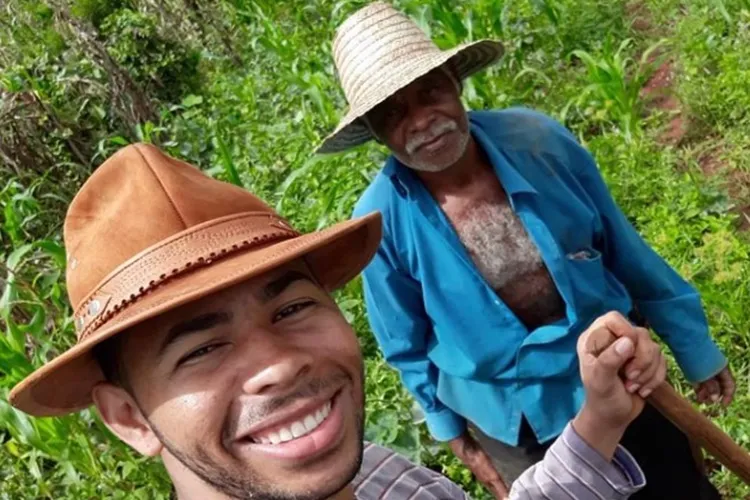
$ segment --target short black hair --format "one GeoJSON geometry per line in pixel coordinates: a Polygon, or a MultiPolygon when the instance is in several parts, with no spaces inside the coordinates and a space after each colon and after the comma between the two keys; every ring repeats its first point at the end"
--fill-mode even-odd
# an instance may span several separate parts
{"type": "Polygon", "coordinates": [[[121,354],[122,342],[125,332],[122,332],[107,339],[93,347],[92,352],[93,357],[97,362],[107,382],[124,388],[129,392],[131,392],[126,371],[121,354]]]}

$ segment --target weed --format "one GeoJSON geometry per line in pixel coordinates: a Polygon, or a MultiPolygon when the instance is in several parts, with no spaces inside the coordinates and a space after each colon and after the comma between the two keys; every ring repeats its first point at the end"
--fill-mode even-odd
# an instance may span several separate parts
{"type": "Polygon", "coordinates": [[[578,96],[570,100],[561,114],[565,121],[572,106],[579,108],[584,115],[595,123],[613,123],[617,125],[627,141],[632,140],[634,135],[639,132],[643,113],[643,102],[640,96],[643,87],[658,63],[649,59],[662,45],[662,41],[646,49],[637,61],[627,53],[632,52],[634,43],[632,39],[624,39],[615,50],[612,40],[608,38],[600,54],[595,55],[582,50],[573,50],[572,55],[583,62],[587,71],[587,83],[578,96]]]}
{"type": "MultiPolygon", "coordinates": [[[[356,200],[386,159],[384,148],[371,144],[328,159],[310,156],[345,107],[329,51],[336,27],[367,0],[324,0],[277,2],[266,0],[212,0],[207,2],[92,0],[46,3],[29,0],[7,0],[0,16],[0,333],[0,498],[170,498],[170,483],[160,463],[137,456],[109,433],[93,411],[63,418],[33,419],[11,409],[6,400],[9,387],[75,341],[64,283],[65,258],[60,229],[65,207],[87,174],[120,146],[139,140],[155,143],[218,178],[252,189],[306,232],[349,217],[356,200]]],[[[647,240],[701,291],[713,332],[731,359],[740,385],[736,403],[714,419],[740,443],[748,445],[748,326],[749,246],[737,230],[736,202],[722,189],[719,179],[705,179],[699,161],[700,142],[666,150],[654,143],[655,124],[644,118],[640,92],[653,68],[655,51],[667,45],[680,62],[677,92],[703,138],[721,151],[729,169],[747,169],[750,15],[748,0],[646,1],[666,39],[666,43],[631,33],[625,1],[564,0],[478,1],[464,2],[401,0],[395,3],[415,18],[443,48],[483,38],[502,39],[507,53],[500,63],[465,82],[463,98],[469,107],[491,109],[521,104],[562,118],[594,153],[617,201],[647,240]]],[[[476,498],[487,498],[468,471],[441,445],[431,440],[397,374],[383,362],[368,326],[360,283],[357,279],[334,296],[359,335],[368,370],[366,436],[446,474],[476,498]]],[[[749,490],[721,469],[712,476],[728,498],[743,498],[749,490]]]]}

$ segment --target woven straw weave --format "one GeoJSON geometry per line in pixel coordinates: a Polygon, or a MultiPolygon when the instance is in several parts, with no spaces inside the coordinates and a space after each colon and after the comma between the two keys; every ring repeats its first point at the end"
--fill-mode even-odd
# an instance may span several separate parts
{"type": "Polygon", "coordinates": [[[321,153],[333,153],[342,151],[371,140],[372,136],[368,128],[360,118],[380,103],[415,80],[446,63],[452,66],[461,80],[497,61],[504,54],[501,42],[489,40],[482,40],[445,51],[440,50],[412,20],[386,3],[375,2],[354,13],[338,29],[333,45],[333,55],[339,78],[350,108],[333,133],[326,138],[316,152],[321,153]]]}

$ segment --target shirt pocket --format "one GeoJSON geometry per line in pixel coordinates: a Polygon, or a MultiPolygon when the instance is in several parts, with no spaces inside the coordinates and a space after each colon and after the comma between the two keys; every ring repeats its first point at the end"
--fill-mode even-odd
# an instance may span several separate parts
{"type": "Polygon", "coordinates": [[[603,261],[601,253],[592,247],[586,246],[565,254],[565,262],[573,292],[574,305],[579,317],[584,313],[591,313],[601,310],[604,304],[607,287],[607,273],[603,261]]]}

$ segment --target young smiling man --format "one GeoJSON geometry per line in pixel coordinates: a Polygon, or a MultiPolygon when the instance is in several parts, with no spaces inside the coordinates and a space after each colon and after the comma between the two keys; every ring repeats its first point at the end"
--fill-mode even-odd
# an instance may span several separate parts
{"type": "MultiPolygon", "coordinates": [[[[695,384],[700,400],[729,403],[736,387],[727,360],[711,337],[698,293],[641,238],[612,198],[593,158],[562,125],[542,114],[526,109],[466,112],[460,98],[462,80],[496,62],[504,52],[499,41],[483,40],[448,50],[440,51],[412,20],[384,2],[375,2],[354,13],[338,28],[333,44],[334,60],[350,108],[334,132],[318,148],[321,153],[340,152],[376,138],[393,153],[359,200],[353,215],[379,211],[383,217],[383,239],[377,253],[362,275],[371,327],[388,362],[400,371],[403,382],[420,404],[433,437],[448,442],[458,457],[478,476],[493,484],[511,483],[529,466],[536,462],[579,409],[585,396],[576,367],[576,340],[595,318],[612,309],[635,319],[639,312],[670,348],[687,379],[695,384]]],[[[703,500],[720,497],[695,463],[687,437],[649,406],[625,435],[624,443],[643,466],[649,484],[633,498],[703,500]]],[[[650,373],[633,371],[627,375],[640,386],[650,373]]]]}
{"type": "MultiPolygon", "coordinates": [[[[132,145],[121,150],[97,169],[70,204],[64,228],[68,256],[67,283],[78,339],[76,345],[29,376],[11,391],[11,404],[33,415],[61,415],[95,404],[108,428],[142,455],[161,458],[181,500],[260,499],[278,500],[335,499],[441,500],[466,498],[458,487],[443,477],[376,445],[363,443],[363,365],[356,336],[329,294],[359,273],[377,249],[382,221],[377,213],[342,223],[316,233],[300,234],[255,196],[237,187],[208,178],[195,168],[165,155],[151,145],[132,145]]],[[[650,373],[645,387],[653,388],[665,379],[665,361],[646,330],[635,328],[620,315],[612,314],[600,318],[583,337],[604,329],[621,338],[601,353],[601,345],[578,345],[588,401],[541,462],[523,474],[509,495],[513,499],[621,499],[644,486],[639,466],[618,443],[627,426],[645,405],[632,383],[620,380],[620,369],[635,369],[650,373]]]]}

